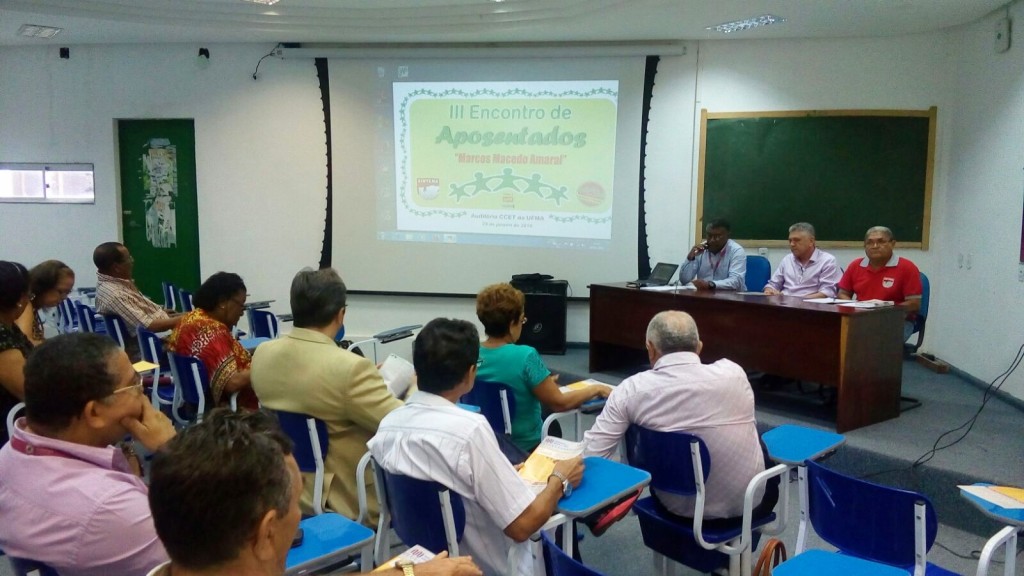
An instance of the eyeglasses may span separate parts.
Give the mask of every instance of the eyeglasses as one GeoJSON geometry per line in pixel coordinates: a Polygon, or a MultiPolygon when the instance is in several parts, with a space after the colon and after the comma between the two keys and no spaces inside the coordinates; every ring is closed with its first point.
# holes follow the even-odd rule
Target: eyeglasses
{"type": "Polygon", "coordinates": [[[864,246],[871,247],[883,246],[891,243],[891,240],[868,240],[864,242],[864,246]]]}
{"type": "Polygon", "coordinates": [[[143,389],[143,376],[140,374],[136,374],[135,379],[135,384],[117,389],[112,392],[111,395],[114,395],[126,392],[127,391],[136,391],[141,393],[143,389]]]}
{"type": "Polygon", "coordinates": [[[27,292],[27,297],[29,301],[34,300],[36,296],[35,293],[31,292],[27,292]]]}
{"type": "Polygon", "coordinates": [[[246,300],[244,298],[240,301],[234,298],[229,299],[242,308],[245,308],[246,304],[246,300]]]}

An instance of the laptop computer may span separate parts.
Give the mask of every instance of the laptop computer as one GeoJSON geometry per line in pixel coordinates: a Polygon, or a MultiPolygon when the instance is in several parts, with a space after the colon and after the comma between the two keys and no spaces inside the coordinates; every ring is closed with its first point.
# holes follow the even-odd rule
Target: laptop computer
{"type": "Polygon", "coordinates": [[[674,264],[658,262],[650,275],[647,279],[638,280],[632,283],[639,287],[650,286],[662,286],[667,285],[678,268],[678,264],[674,264]]]}

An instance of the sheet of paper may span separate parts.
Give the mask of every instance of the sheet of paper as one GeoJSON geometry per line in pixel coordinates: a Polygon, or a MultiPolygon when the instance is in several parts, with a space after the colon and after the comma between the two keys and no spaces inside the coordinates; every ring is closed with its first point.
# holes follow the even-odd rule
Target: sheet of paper
{"type": "Polygon", "coordinates": [[[389,389],[397,398],[404,398],[415,378],[415,371],[413,365],[405,359],[391,353],[382,364],[379,370],[381,376],[389,389]]]}
{"type": "Polygon", "coordinates": [[[530,487],[535,493],[543,490],[554,468],[556,462],[573,458],[583,454],[583,442],[573,442],[548,435],[527,459],[519,470],[519,475],[530,487]]]}
{"type": "Polygon", "coordinates": [[[1024,509],[1024,501],[1019,500],[1007,494],[1001,493],[993,488],[1009,488],[1007,487],[979,486],[970,485],[960,485],[958,488],[981,499],[1001,507],[1009,509],[1024,509]]]}
{"type": "Polygon", "coordinates": [[[434,558],[435,554],[420,545],[415,545],[405,551],[382,564],[377,568],[373,570],[374,573],[385,572],[392,572],[396,564],[399,560],[406,561],[416,564],[420,564],[428,561],[434,558]]]}
{"type": "Polygon", "coordinates": [[[740,291],[736,293],[739,295],[752,296],[769,296],[763,292],[751,291],[740,291]]]}
{"type": "Polygon", "coordinates": [[[814,298],[804,299],[803,301],[808,303],[829,304],[834,304],[840,302],[838,299],[834,298],[824,297],[819,298],[814,298]]]}
{"type": "Polygon", "coordinates": [[[159,365],[154,363],[143,360],[134,363],[133,366],[136,372],[141,373],[151,371],[159,367],[159,365]]]}
{"type": "Polygon", "coordinates": [[[691,283],[683,285],[675,285],[671,284],[663,286],[647,286],[639,288],[642,290],[660,292],[684,291],[689,290],[696,290],[696,287],[691,283]]]}
{"type": "Polygon", "coordinates": [[[591,385],[608,385],[595,379],[586,379],[580,381],[559,387],[559,389],[563,394],[574,390],[579,390],[591,385]]]}
{"type": "Polygon", "coordinates": [[[895,302],[880,300],[868,300],[864,301],[847,301],[837,302],[837,305],[846,307],[859,308],[872,308],[893,306],[895,302]]]}

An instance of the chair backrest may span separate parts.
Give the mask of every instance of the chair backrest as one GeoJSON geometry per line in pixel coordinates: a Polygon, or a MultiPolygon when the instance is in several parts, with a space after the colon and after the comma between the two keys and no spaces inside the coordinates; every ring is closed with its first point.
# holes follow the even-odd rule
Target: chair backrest
{"type": "Polygon", "coordinates": [[[389,511],[392,527],[407,546],[420,545],[435,553],[447,550],[451,556],[458,556],[458,542],[462,539],[465,527],[465,511],[461,496],[437,482],[421,480],[388,472],[379,463],[374,462],[381,508],[389,511]]]}
{"type": "Polygon", "coordinates": [[[710,454],[704,441],[697,436],[683,432],[669,432],[655,431],[632,423],[627,430],[625,437],[627,460],[631,465],[651,473],[651,487],[663,491],[680,495],[694,495],[703,489],[697,483],[698,475],[694,472],[699,469],[701,481],[706,481],[711,469],[710,454]],[[700,460],[694,458],[695,452],[700,460]]]}
{"type": "Polygon", "coordinates": [[[8,433],[8,437],[13,437],[14,425],[15,421],[21,412],[24,410],[25,406],[24,402],[19,402],[13,406],[6,416],[6,428],[8,433]]]}
{"type": "Polygon", "coordinates": [[[919,274],[922,286],[922,296],[919,310],[918,311],[918,330],[922,324],[923,325],[925,320],[928,315],[930,296],[930,282],[927,276],[923,272],[919,274]]]}
{"type": "Polygon", "coordinates": [[[182,312],[189,312],[194,310],[193,300],[193,296],[191,292],[187,290],[183,289],[179,289],[178,292],[181,309],[182,312]]]}
{"type": "Polygon", "coordinates": [[[103,319],[107,334],[124,350],[126,347],[126,340],[127,328],[125,322],[121,317],[115,314],[104,314],[103,319]]]}
{"type": "Polygon", "coordinates": [[[177,292],[177,288],[171,283],[165,281],[161,283],[164,300],[164,308],[168,310],[176,310],[177,308],[176,304],[177,292]]]}
{"type": "Polygon", "coordinates": [[[932,503],[919,493],[881,485],[851,477],[825,467],[813,461],[807,461],[807,475],[809,516],[815,532],[827,542],[846,554],[900,567],[906,567],[915,565],[915,502],[925,502],[925,550],[930,549],[936,537],[938,522],[932,503]]]}
{"type": "Polygon", "coordinates": [[[60,576],[56,570],[41,562],[27,559],[16,558],[12,556],[8,556],[12,568],[16,576],[60,576]]]}
{"type": "Polygon", "coordinates": [[[550,537],[547,533],[542,531],[541,535],[544,553],[544,558],[548,576],[603,576],[602,574],[584,565],[565,553],[550,537]]]}
{"type": "Polygon", "coordinates": [[[771,276],[771,266],[770,262],[766,257],[759,255],[746,255],[746,273],[745,280],[746,290],[751,291],[762,291],[769,280],[771,276]]]}
{"type": "Polygon", "coordinates": [[[96,332],[95,317],[95,310],[90,306],[81,302],[75,302],[74,305],[77,317],[78,317],[80,330],[83,332],[96,332]]]}
{"type": "Polygon", "coordinates": [[[171,373],[170,369],[168,357],[160,352],[163,348],[163,343],[155,333],[144,328],[140,327],[136,330],[141,359],[159,365],[152,373],[151,402],[153,406],[159,409],[162,403],[159,394],[159,384],[161,376],[171,373]]]}
{"type": "Polygon", "coordinates": [[[516,413],[516,403],[512,388],[502,383],[484,380],[477,378],[472,390],[461,398],[461,402],[467,404],[479,407],[482,414],[497,434],[511,434],[511,425],[516,413]]]}
{"type": "Polygon", "coordinates": [[[61,333],[70,333],[78,330],[78,321],[73,302],[68,298],[66,298],[58,304],[58,327],[61,333]]]}
{"type": "Polygon", "coordinates": [[[168,352],[167,354],[175,385],[180,389],[183,401],[197,406],[197,422],[202,420],[205,411],[207,399],[209,395],[209,381],[206,368],[199,359],[195,357],[168,352]]]}
{"type": "Polygon", "coordinates": [[[254,309],[250,311],[248,316],[250,333],[252,338],[268,338],[273,339],[278,336],[278,322],[276,316],[268,310],[254,309]]]}
{"type": "Polygon", "coordinates": [[[326,426],[323,421],[304,414],[277,410],[275,412],[282,430],[291,438],[294,444],[293,454],[301,471],[315,474],[314,482],[313,501],[314,512],[318,515],[322,513],[324,462],[324,457],[327,453],[328,445],[328,436],[326,426]]]}

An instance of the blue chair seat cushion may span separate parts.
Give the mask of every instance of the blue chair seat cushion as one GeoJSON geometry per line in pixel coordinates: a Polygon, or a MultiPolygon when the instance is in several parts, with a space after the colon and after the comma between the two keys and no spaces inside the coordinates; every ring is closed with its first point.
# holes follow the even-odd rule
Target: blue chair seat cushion
{"type": "Polygon", "coordinates": [[[774,568],[772,576],[793,576],[833,574],[847,576],[906,576],[907,572],[899,568],[884,564],[873,562],[856,557],[822,550],[812,549],[794,557],[774,568]]]}
{"type": "MultiPolygon", "coordinates": [[[[697,543],[693,534],[692,523],[667,511],[653,495],[638,501],[633,508],[637,513],[643,539],[645,546],[673,560],[701,572],[709,572],[728,565],[728,555],[721,552],[706,550],[697,543]]],[[[714,544],[728,541],[740,536],[741,528],[738,522],[735,527],[720,529],[701,529],[705,541],[714,544]]],[[[775,513],[752,520],[752,529],[775,521],[775,513]]],[[[760,532],[752,532],[752,547],[756,547],[760,538],[760,532]]]]}

